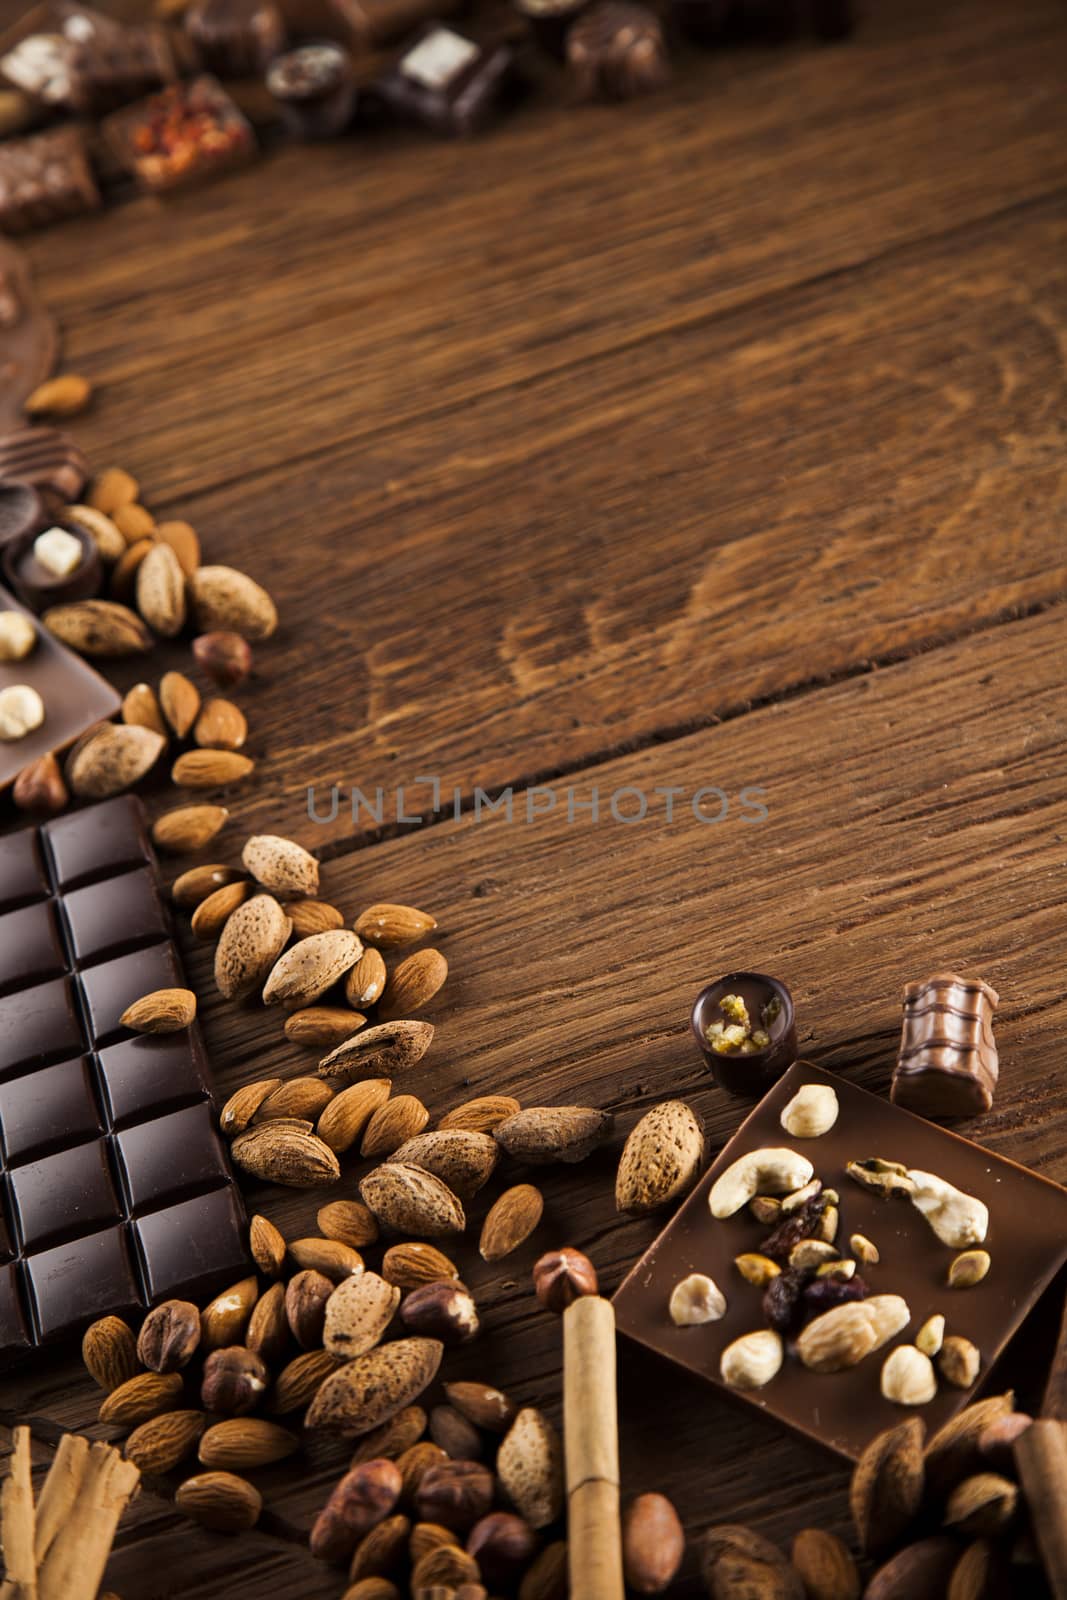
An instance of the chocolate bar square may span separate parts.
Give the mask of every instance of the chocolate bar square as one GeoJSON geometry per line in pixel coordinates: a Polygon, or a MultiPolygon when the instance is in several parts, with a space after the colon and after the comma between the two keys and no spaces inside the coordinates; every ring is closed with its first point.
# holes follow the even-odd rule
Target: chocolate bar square
{"type": "Polygon", "coordinates": [[[60,976],[66,971],[66,959],[52,904],[47,901],[42,901],[8,913],[0,918],[0,996],[16,989],[35,985],[60,976]]]}
{"type": "Polygon", "coordinates": [[[65,894],[97,880],[150,862],[151,854],[142,807],[133,797],[123,795],[86,809],[60,817],[46,824],[42,830],[42,839],[56,888],[65,894]]]}
{"type": "Polygon", "coordinates": [[[378,85],[383,98],[399,114],[416,119],[439,133],[463,137],[477,132],[495,113],[515,78],[515,53],[507,43],[487,49],[453,29],[431,23],[400,59],[396,66],[378,85]]]}
{"type": "Polygon", "coordinates": [[[154,873],[147,867],[111,879],[106,896],[92,885],[66,895],[63,904],[71,960],[76,967],[84,967],[165,939],[169,930],[168,918],[154,873]]]}
{"type": "Polygon", "coordinates": [[[31,1341],[19,1290],[19,1269],[15,1263],[0,1268],[0,1361],[9,1362],[14,1360],[29,1348],[31,1341]]]}
{"type": "Polygon", "coordinates": [[[68,978],[61,978],[0,998],[0,1079],[24,1070],[77,1056],[84,1048],[84,1040],[73,987],[68,978]]]}
{"type": "Polygon", "coordinates": [[[119,1218],[120,1213],[108,1161],[106,1141],[102,1139],[61,1151],[14,1169],[9,1175],[9,1198],[23,1251],[39,1250],[67,1236],[83,1235],[119,1218]]]}
{"type": "Polygon", "coordinates": [[[193,1292],[202,1297],[246,1275],[249,1271],[243,1211],[234,1188],[230,1185],[139,1218],[133,1225],[151,1304],[168,1297],[184,1297],[193,1292]]]}
{"type": "Polygon", "coordinates": [[[27,1256],[25,1263],[26,1281],[38,1341],[44,1342],[80,1331],[87,1323],[107,1313],[125,1317],[139,1316],[142,1302],[131,1264],[125,1227],[120,1225],[75,1238],[60,1246],[27,1256]]]}
{"type": "Polygon", "coordinates": [[[159,989],[184,987],[184,982],[174,949],[170,944],[162,943],[86,969],[80,976],[81,992],[89,1036],[93,1044],[99,1047],[114,1043],[126,1033],[120,1019],[127,1008],[135,1001],[159,989]]]}
{"type": "Polygon", "coordinates": [[[142,1036],[122,1041],[99,1052],[97,1059],[98,1079],[105,1113],[112,1128],[120,1128],[145,1119],[151,1114],[173,1109],[183,1104],[209,1098],[210,1090],[203,1052],[196,1035],[186,1032],[170,1035],[142,1036]]]}
{"type": "Polygon", "coordinates": [[[136,1214],[158,1207],[168,1201],[224,1184],[228,1175],[227,1158],[218,1135],[212,1109],[202,1102],[155,1119],[129,1127],[116,1135],[115,1144],[118,1164],[130,1213],[136,1214]]]}
{"type": "Polygon", "coordinates": [[[0,839],[0,912],[7,912],[21,905],[44,898],[49,891],[36,829],[24,829],[0,839]]]}
{"type": "Polygon", "coordinates": [[[71,126],[0,143],[0,232],[19,234],[100,208],[101,200],[90,165],[87,137],[83,129],[71,126]]]}
{"type": "Polygon", "coordinates": [[[79,1057],[0,1083],[0,1132],[6,1164],[10,1168],[55,1149],[91,1139],[101,1131],[100,1115],[94,1097],[88,1059],[79,1057]]]}

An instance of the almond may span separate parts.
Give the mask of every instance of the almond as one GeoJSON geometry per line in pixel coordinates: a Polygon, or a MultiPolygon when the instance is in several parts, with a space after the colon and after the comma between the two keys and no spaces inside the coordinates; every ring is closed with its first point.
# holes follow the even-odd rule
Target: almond
{"type": "Polygon", "coordinates": [[[200,1474],[189,1479],[179,1487],[175,1495],[175,1505],[185,1516],[214,1531],[235,1533],[250,1530],[258,1520],[262,1507],[262,1497],[252,1484],[232,1473],[219,1471],[200,1474]]]}
{"type": "Polygon", "coordinates": [[[289,1430],[261,1419],[247,1416],[225,1420],[207,1428],[200,1441],[198,1456],[202,1465],[215,1469],[248,1470],[268,1465],[286,1458],[298,1449],[299,1441],[289,1430]]]}
{"type": "Polygon", "coordinates": [[[470,1381],[459,1381],[444,1384],[444,1389],[451,1406],[463,1417],[479,1429],[497,1434],[507,1433],[518,1413],[518,1408],[504,1392],[494,1387],[470,1381]]]}
{"type": "MultiPolygon", "coordinates": [[[[161,849],[177,854],[191,854],[207,846],[222,829],[229,817],[227,808],[216,805],[194,805],[170,810],[157,819],[151,830],[154,843],[161,849]]],[[[226,872],[232,869],[209,867],[195,870],[204,873],[226,872]]],[[[189,896],[194,892],[191,880],[184,892],[189,896]]],[[[186,905],[193,903],[190,897],[177,902],[186,905]]]]}
{"type": "Polygon", "coordinates": [[[349,1003],[357,1010],[373,1005],[383,993],[387,979],[387,971],[384,960],[379,951],[373,947],[366,947],[356,965],[347,976],[345,983],[345,995],[349,1003]]]}
{"type": "Polygon", "coordinates": [[[918,1515],[924,1492],[923,1446],[925,1435],[925,1424],[920,1417],[911,1417],[878,1435],[865,1449],[858,1460],[852,1476],[850,1492],[850,1509],[860,1548],[865,1555],[881,1556],[901,1542],[918,1515]]]}
{"type": "Polygon", "coordinates": [[[278,901],[268,894],[255,894],[233,912],[223,929],[215,955],[215,978],[218,989],[226,998],[244,999],[259,988],[277,960],[289,937],[291,923],[278,901]]]}
{"type": "Polygon", "coordinates": [[[82,1356],[85,1367],[96,1383],[109,1393],[117,1389],[137,1373],[136,1341],[132,1332],[125,1322],[114,1316],[106,1316],[92,1323],[85,1333],[82,1343],[82,1356]]]}
{"type": "Polygon", "coordinates": [[[111,514],[115,524],[129,544],[153,538],[155,530],[155,520],[149,511],[140,502],[131,502],[117,508],[111,514]]]}
{"type": "Polygon", "coordinates": [[[339,1284],[350,1277],[363,1275],[364,1263],[359,1251],[344,1243],[327,1238],[311,1236],[293,1241],[289,1248],[293,1260],[301,1270],[313,1270],[339,1284]]]}
{"type": "Polygon", "coordinates": [[[180,632],[186,620],[185,577],[175,551],[167,543],[154,542],[137,569],[136,594],[137,608],[154,633],[165,638],[173,638],[180,632]]]}
{"type": "Polygon", "coordinates": [[[316,1131],[328,1146],[339,1154],[352,1147],[362,1136],[371,1118],[388,1100],[392,1082],[387,1079],[367,1079],[343,1089],[336,1094],[320,1115],[316,1131]]]}
{"type": "Polygon", "coordinates": [[[537,1188],[527,1183],[508,1188],[496,1201],[485,1218],[481,1235],[479,1248],[484,1261],[496,1261],[506,1257],[527,1239],[540,1223],[544,1205],[543,1197],[537,1188]]]}
{"type": "Polygon", "coordinates": [[[177,1410],[160,1415],[143,1423],[130,1434],[125,1446],[125,1456],[138,1467],[143,1475],[159,1476],[174,1469],[195,1447],[207,1425],[208,1419],[203,1413],[195,1410],[177,1410]]]}
{"type": "Polygon", "coordinates": [[[298,939],[303,939],[313,935],[344,928],[344,916],[337,908],[317,899],[303,899],[289,902],[287,908],[293,923],[294,936],[298,939]]]}
{"type": "Polygon", "coordinates": [[[243,747],[247,737],[247,722],[242,712],[233,702],[219,697],[213,697],[204,702],[194,727],[194,739],[198,746],[207,749],[238,751],[243,747]]]}
{"type": "Polygon", "coordinates": [[[96,545],[101,561],[108,566],[112,566],[120,560],[126,549],[126,541],[110,517],[104,513],[86,505],[75,504],[65,507],[64,517],[91,535],[96,545]]]}
{"type": "MultiPolygon", "coordinates": [[[[300,1008],[291,1012],[284,1025],[285,1036],[298,1045],[321,1047],[336,1045],[345,1041],[366,1022],[366,1017],[345,1007],[333,1005],[320,1005],[300,1008]]],[[[286,910],[293,909],[290,903],[286,910]]]]}
{"type": "Polygon", "coordinates": [[[279,1415],[289,1414],[310,1404],[322,1383],[337,1368],[337,1363],[328,1351],[314,1349],[303,1352],[287,1364],[279,1374],[270,1399],[270,1410],[279,1415]]]}
{"type": "Polygon", "coordinates": [[[69,764],[67,775],[71,790],[78,798],[100,800],[117,795],[140,781],[152,767],[164,748],[166,742],[160,735],[145,727],[108,724],[104,725],[74,751],[69,764]]]}
{"type": "Polygon", "coordinates": [[[174,764],[171,774],[173,782],[179,786],[196,789],[211,789],[243,781],[255,769],[253,760],[235,751],[217,749],[198,749],[183,753],[174,764]]]}
{"type": "Polygon", "coordinates": [[[327,1351],[339,1359],[346,1360],[362,1355],[379,1344],[395,1315],[401,1299],[401,1291],[374,1272],[364,1272],[341,1283],[327,1302],[323,1343],[327,1351]]]}
{"type": "Polygon", "coordinates": [[[234,632],[251,642],[267,639],[275,632],[278,620],[276,608],[269,594],[246,574],[225,566],[206,566],[198,568],[188,582],[199,626],[203,632],[222,631],[234,632]]]}
{"type": "Polygon", "coordinates": [[[406,1140],[388,1159],[423,1168],[440,1178],[464,1201],[470,1199],[482,1188],[494,1171],[500,1150],[491,1135],[458,1130],[423,1133],[406,1140]]]}
{"type": "Polygon", "coordinates": [[[229,1097],[220,1114],[220,1130],[230,1138],[246,1129],[251,1122],[253,1116],[265,1099],[282,1083],[277,1078],[257,1081],[240,1087],[229,1097]]]}
{"type": "Polygon", "coordinates": [[[319,864],[315,857],[295,842],[276,835],[250,836],[242,852],[242,862],[247,871],[264,887],[279,894],[312,897],[317,894],[319,885],[319,864]]]}
{"type": "Polygon", "coordinates": [[[838,1537],[819,1529],[809,1528],[800,1531],[794,1539],[791,1552],[792,1563],[804,1586],[805,1594],[813,1600],[859,1600],[862,1586],[858,1570],[850,1552],[838,1537]]]}
{"type": "MultiPolygon", "coordinates": [[[[685,1552],[685,1534],[676,1510],[670,1500],[658,1493],[646,1493],[636,1497],[627,1508],[622,1525],[623,1558],[626,1584],[638,1594],[658,1594],[666,1590],[678,1572],[685,1552]]],[[[816,1600],[831,1600],[828,1596],[820,1596],[816,1600]]],[[[852,1600],[858,1600],[858,1590],[852,1600]]]]}
{"type": "Polygon", "coordinates": [[[420,939],[437,927],[436,920],[428,914],[409,906],[380,902],[367,908],[356,921],[355,930],[365,943],[384,949],[402,948],[420,939]]]}
{"type": "Polygon", "coordinates": [[[760,1600],[804,1600],[803,1586],[783,1552],[773,1543],[744,1525],[726,1524],[712,1527],[705,1536],[702,1564],[705,1589],[713,1596],[736,1594],[758,1596],[760,1600]]]}
{"type": "MultiPolygon", "coordinates": [[[[176,905],[187,910],[193,910],[220,888],[246,881],[245,876],[240,870],[221,863],[212,863],[189,868],[177,878],[171,887],[171,898],[176,905]]],[[[213,809],[209,808],[188,808],[193,809],[213,809]]]]}
{"type": "Polygon", "coordinates": [[[126,606],[111,601],[88,600],[54,607],[45,612],[42,620],[47,629],[70,648],[85,656],[103,658],[128,656],[148,652],[154,643],[152,634],[140,617],[126,606]]]}
{"type": "MultiPolygon", "coordinates": [[[[411,1523],[408,1517],[398,1514],[385,1519],[362,1538],[353,1556],[349,1571],[350,1585],[366,1579],[379,1579],[391,1572],[395,1574],[404,1564],[404,1557],[411,1529],[411,1523]]],[[[357,1594],[355,1600],[369,1600],[365,1593],[362,1597],[357,1594]]]]}
{"type": "Polygon", "coordinates": [[[519,1513],[535,1528],[540,1529],[555,1521],[562,1511],[564,1494],[562,1445],[558,1433],[542,1412],[529,1406],[518,1413],[500,1447],[497,1459],[497,1474],[501,1488],[519,1513]]]}
{"type": "Polygon", "coordinates": [[[173,550],[185,577],[192,577],[200,563],[200,545],[198,537],[191,525],[178,519],[159,523],[155,531],[157,540],[167,545],[173,550]]]}
{"type": "MultiPolygon", "coordinates": [[[[432,1469],[445,1463],[449,1459],[443,1449],[429,1440],[423,1440],[410,1447],[397,1458],[397,1465],[401,1472],[403,1485],[401,1499],[410,1506],[414,1506],[422,1480],[432,1469]]],[[[433,1544],[448,1542],[437,1538],[433,1544]]],[[[459,1541],[453,1536],[451,1542],[455,1545],[459,1541]]]]}
{"type": "Polygon", "coordinates": [[[583,1160],[610,1134],[614,1121],[612,1114],[591,1108],[566,1106],[527,1108],[504,1120],[493,1131],[494,1138],[511,1157],[533,1165],[561,1162],[574,1163],[583,1160]]]}
{"type": "Polygon", "coordinates": [[[383,1021],[410,1015],[422,1009],[442,987],[447,977],[448,967],[446,958],[436,949],[428,948],[413,953],[400,962],[389,976],[378,1013],[383,1021]]]}
{"type": "Polygon", "coordinates": [[[151,1372],[141,1372],[128,1379],[106,1396],[99,1409],[99,1420],[103,1423],[132,1427],[160,1414],[177,1408],[182,1397],[183,1381],[180,1373],[158,1374],[151,1372]]]}
{"type": "Polygon", "coordinates": [[[174,988],[154,991],[128,1006],[120,1018],[121,1025],[136,1033],[147,1034],[168,1034],[182,1031],[190,1026],[196,1014],[197,1004],[195,993],[187,989],[174,988]]]}
{"type": "Polygon", "coordinates": [[[336,1155],[313,1133],[294,1132],[277,1123],[267,1123],[260,1127],[253,1127],[238,1135],[231,1148],[234,1162],[261,1180],[299,1188],[319,1187],[338,1181],[341,1172],[336,1155]]]}
{"type": "Polygon", "coordinates": [[[421,1407],[413,1405],[404,1408],[388,1421],[363,1436],[352,1457],[350,1466],[354,1467],[366,1461],[377,1459],[396,1460],[421,1439],[427,1427],[427,1414],[421,1407]]]}
{"type": "Polygon", "coordinates": [[[134,600],[139,569],[152,547],[153,542],[149,537],[124,546],[123,553],[113,567],[111,575],[109,589],[114,601],[126,605],[134,600]]]}
{"type": "Polygon", "coordinates": [[[941,1600],[947,1593],[953,1570],[959,1560],[960,1548],[958,1543],[947,1537],[924,1538],[901,1551],[875,1573],[864,1591],[865,1600],[941,1600]]]}
{"type": "Polygon", "coordinates": [[[397,1163],[379,1167],[367,1175],[360,1184],[360,1194],[381,1225],[391,1231],[433,1238],[462,1233],[466,1224],[462,1203],[440,1179],[423,1170],[397,1163]]]}
{"type": "Polygon", "coordinates": [[[927,1491],[932,1498],[940,1501],[960,1482],[984,1467],[978,1442],[987,1426],[1014,1411],[1014,1393],[1009,1391],[1004,1394],[979,1401],[967,1407],[943,1426],[928,1443],[924,1457],[927,1491]]]}
{"type": "Polygon", "coordinates": [[[281,1276],[287,1249],[284,1237],[275,1225],[259,1213],[252,1217],[250,1225],[250,1250],[257,1267],[264,1276],[275,1278],[281,1276]]]}
{"type": "Polygon", "coordinates": [[[364,1132],[360,1149],[361,1155],[368,1158],[390,1156],[425,1127],[429,1120],[429,1114],[422,1102],[412,1095],[401,1095],[389,1100],[374,1112],[364,1132]]]}
{"type": "Polygon", "coordinates": [[[501,1122],[514,1115],[521,1109],[519,1101],[508,1095],[478,1097],[465,1103],[446,1115],[439,1124],[441,1131],[459,1130],[491,1134],[501,1122]]]}
{"type": "Polygon", "coordinates": [[[245,881],[239,881],[217,889],[196,907],[191,920],[192,931],[198,939],[213,941],[219,938],[230,916],[250,896],[250,885],[245,881]]]}
{"type": "Polygon", "coordinates": [[[121,468],[109,468],[95,478],[87,502],[90,507],[110,516],[121,507],[137,501],[140,491],[138,481],[121,468]]]}
{"type": "Polygon", "coordinates": [[[419,1397],[437,1375],[444,1348],[439,1341],[408,1337],[377,1347],[347,1363],[323,1382],[310,1407],[304,1422],[307,1427],[340,1430],[350,1434],[361,1434],[386,1422],[419,1397]]]}
{"type": "Polygon", "coordinates": [[[166,739],[168,734],[157,695],[148,683],[139,683],[129,690],[122,702],[122,719],[125,724],[133,726],[142,726],[150,729],[166,739]]]}
{"type": "Polygon", "coordinates": [[[23,402],[23,409],[27,417],[37,420],[47,418],[64,418],[83,412],[90,403],[93,391],[90,381],[77,374],[64,374],[45,381],[36,387],[23,402]]]}
{"type": "Polygon", "coordinates": [[[699,1174],[704,1154],[704,1131],[702,1119],[683,1101],[666,1101],[654,1107],[641,1118],[627,1139],[619,1165],[616,1183],[616,1206],[619,1211],[641,1216],[681,1198],[694,1184],[699,1174]]]}
{"type": "Polygon", "coordinates": [[[165,674],[160,682],[159,695],[163,713],[177,737],[186,738],[193,726],[200,711],[201,699],[199,691],[188,677],[176,671],[170,671],[165,674]]]}
{"type": "Polygon", "coordinates": [[[320,1062],[319,1071],[324,1077],[351,1081],[373,1076],[391,1077],[415,1066],[426,1052],[433,1038],[434,1030],[432,1024],[411,1020],[403,1020],[382,1024],[359,1032],[339,1046],[320,1062]]]}
{"type": "Polygon", "coordinates": [[[291,1118],[304,1119],[312,1123],[332,1097],[331,1087],[316,1077],[298,1077],[283,1082],[261,1102],[252,1119],[255,1124],[291,1118]]]}
{"type": "Polygon", "coordinates": [[[416,1564],[412,1573],[412,1592],[420,1595],[457,1594],[462,1587],[478,1585],[479,1569],[477,1561],[458,1545],[442,1545],[423,1556],[416,1564]]]}
{"type": "Polygon", "coordinates": [[[201,1314],[201,1349],[204,1353],[239,1343],[258,1299],[258,1282],[253,1275],[230,1286],[215,1297],[201,1314]]]}
{"type": "Polygon", "coordinates": [[[383,1254],[382,1275],[401,1288],[415,1288],[427,1283],[460,1277],[458,1270],[453,1262],[439,1250],[427,1243],[411,1241],[392,1246],[383,1254]]]}
{"type": "Polygon", "coordinates": [[[345,974],[359,957],[363,946],[355,934],[343,929],[335,929],[304,938],[281,956],[268,976],[262,997],[265,1004],[280,1004],[289,1009],[297,1009],[314,1003],[345,974]]]}
{"type": "Polygon", "coordinates": [[[335,1240],[357,1251],[377,1240],[379,1233],[377,1222],[368,1208],[358,1201],[336,1201],[328,1203],[319,1209],[316,1219],[317,1225],[325,1238],[335,1240]]]}
{"type": "Polygon", "coordinates": [[[245,1333],[245,1345],[265,1363],[272,1364],[280,1360],[288,1350],[291,1334],[286,1309],[286,1286],[280,1282],[274,1282],[257,1300],[252,1310],[245,1333]]]}

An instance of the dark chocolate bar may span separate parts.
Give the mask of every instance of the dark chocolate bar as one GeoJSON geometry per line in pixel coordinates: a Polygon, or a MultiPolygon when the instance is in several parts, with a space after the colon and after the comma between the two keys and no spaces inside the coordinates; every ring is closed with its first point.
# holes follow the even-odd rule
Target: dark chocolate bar
{"type": "Polygon", "coordinates": [[[425,29],[378,86],[383,99],[399,114],[418,121],[440,133],[452,136],[467,136],[477,132],[496,114],[515,81],[515,52],[508,43],[487,48],[452,29],[434,24],[425,29]]]}
{"type": "Polygon", "coordinates": [[[102,202],[90,165],[87,135],[79,126],[66,126],[28,137],[0,142],[0,233],[19,234],[97,209],[102,202]]]}
{"type": "Polygon", "coordinates": [[[101,1314],[137,1315],[160,1298],[175,1295],[206,1297],[248,1269],[243,1214],[224,1145],[218,1135],[202,1043],[196,1027],[177,1035],[130,1037],[118,1019],[129,1002],[156,988],[185,985],[140,804],[125,796],[0,838],[0,1172],[11,1225],[0,1239],[0,1357],[7,1358],[76,1330],[101,1314]]]}
{"type": "Polygon", "coordinates": [[[998,1053],[993,1033],[993,1015],[998,1002],[998,993],[982,980],[967,980],[954,973],[941,973],[905,987],[902,1037],[890,1095],[895,1103],[918,1114],[933,1117],[960,1117],[985,1113],[991,1108],[999,1074],[998,1053]]]}

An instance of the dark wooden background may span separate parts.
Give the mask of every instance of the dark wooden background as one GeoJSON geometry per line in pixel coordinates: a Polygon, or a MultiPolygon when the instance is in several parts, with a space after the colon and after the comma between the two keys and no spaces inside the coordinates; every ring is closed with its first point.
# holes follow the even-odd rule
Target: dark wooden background
{"type": "MultiPolygon", "coordinates": [[[[1002,1090],[976,1137],[1053,1178],[1067,1180],[1065,1038],[1067,447],[1067,20],[1061,0],[873,0],[852,43],[684,56],[668,93],[628,107],[572,109],[552,82],[475,147],[385,129],[327,147],[278,150],[262,166],[161,207],[143,199],[29,242],[42,290],[62,321],[67,364],[99,384],[97,404],[75,431],[96,463],[130,467],[155,512],[193,521],[211,558],[245,567],[276,592],[284,623],[241,695],[259,767],[214,855],[235,857],[250,830],[287,832],[324,853],[324,893],[352,915],[373,898],[407,900],[434,910],[453,972],[417,1089],[436,1116],[478,1090],[614,1107],[621,1136],[657,1097],[690,1096],[719,1146],[743,1110],[710,1086],[686,1032],[691,997],[710,975],[741,965],[780,973],[795,991],[804,1053],[878,1091],[889,1083],[903,982],[948,965],[984,976],[1001,991],[1002,1090]],[[764,786],[768,822],[700,825],[686,808],[631,826],[556,813],[529,825],[470,816],[474,788],[551,782],[607,795],[621,785],[764,786]],[[307,787],[408,785],[428,774],[460,792],[467,816],[378,829],[308,820],[307,787]]],[[[844,1530],[847,1475],[838,1464],[626,1349],[621,1360],[625,1486],[672,1494],[693,1534],[713,1521],[744,1520],[782,1540],[812,1521],[844,1530]]],[[[269,1510],[256,1532],[235,1540],[191,1529],[151,1485],[124,1526],[108,1580],[124,1599],[339,1595],[344,1583],[300,1543],[345,1454],[318,1448],[259,1476],[269,1510]]],[[[486,1336],[451,1364],[556,1410],[559,1329],[532,1304],[527,1273],[538,1248],[569,1242],[588,1249],[611,1290],[656,1231],[613,1214],[613,1154],[545,1179],[549,1216],[529,1248],[492,1269],[462,1257],[485,1311],[486,1336]]],[[[274,1015],[218,1003],[202,948],[191,955],[220,1087],[301,1068],[274,1015]]],[[[92,1429],[98,1397],[73,1360],[52,1359],[3,1380],[3,1415],[32,1420],[43,1465],[60,1428],[92,1429]]],[[[291,1234],[309,1229],[315,1200],[268,1191],[249,1196],[291,1234]]],[[[1025,1401],[1048,1317],[1010,1362],[1025,1401]]],[[[426,787],[409,790],[408,811],[430,807],[426,787]]],[[[149,671],[183,663],[169,648],[149,671]]]]}

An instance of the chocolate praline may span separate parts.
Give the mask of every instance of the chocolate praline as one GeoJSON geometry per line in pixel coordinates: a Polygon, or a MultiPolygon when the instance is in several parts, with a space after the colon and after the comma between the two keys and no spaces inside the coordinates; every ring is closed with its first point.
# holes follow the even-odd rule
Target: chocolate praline
{"type": "Polygon", "coordinates": [[[691,1021],[696,1042],[716,1082],[730,1093],[742,1097],[760,1096],[793,1065],[797,1058],[795,1014],[792,996],[784,983],[768,975],[754,972],[734,972],[719,978],[702,990],[695,1001],[691,1021]],[[765,1028],[771,1040],[764,1048],[745,1053],[739,1051],[719,1052],[712,1048],[707,1036],[708,1026],[724,1019],[719,1003],[730,994],[739,995],[744,1001],[755,1024],[765,1028]],[[778,1002],[774,1017],[762,1021],[765,1006],[778,1002]]]}
{"type": "Polygon", "coordinates": [[[284,120],[294,136],[304,139],[330,138],[342,132],[351,120],[355,105],[355,90],[350,58],[341,47],[329,40],[307,44],[279,56],[270,66],[266,80],[268,91],[280,106],[284,120]]]}
{"type": "Polygon", "coordinates": [[[537,44],[548,53],[560,60],[565,59],[567,34],[571,26],[587,7],[591,0],[514,0],[516,10],[526,21],[537,44]]]}
{"type": "Polygon", "coordinates": [[[56,575],[37,559],[34,549],[38,533],[32,532],[10,542],[3,550],[3,566],[6,579],[27,606],[39,613],[52,606],[71,603],[95,597],[101,591],[102,571],[98,548],[91,534],[74,524],[55,523],[64,531],[76,539],[81,547],[81,559],[74,571],[66,575],[56,575]]]}
{"type": "Polygon", "coordinates": [[[41,495],[31,485],[13,482],[0,484],[0,546],[5,546],[15,540],[37,533],[44,526],[45,511],[41,495]]]}

